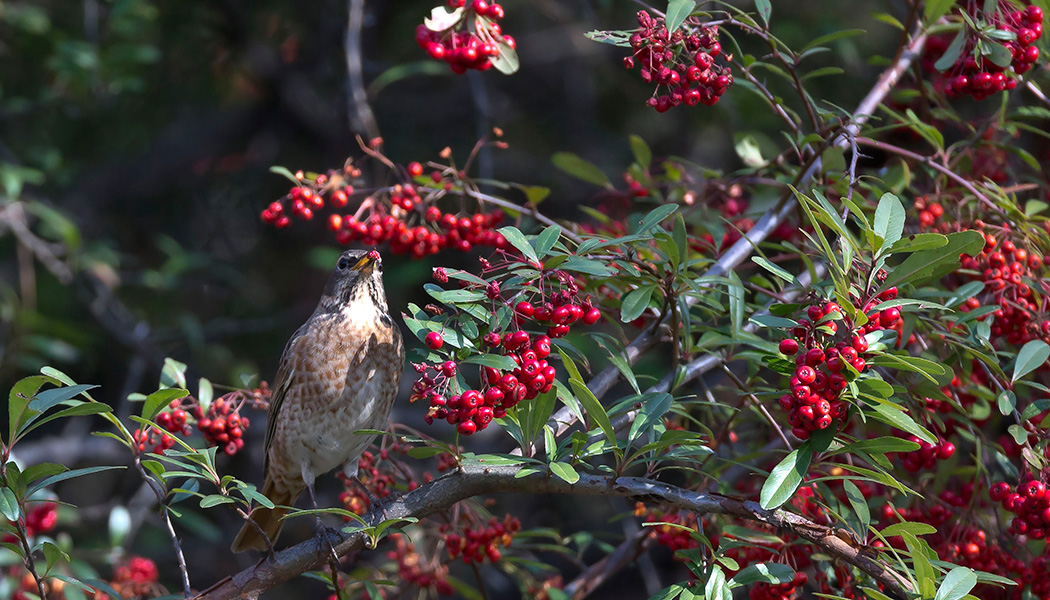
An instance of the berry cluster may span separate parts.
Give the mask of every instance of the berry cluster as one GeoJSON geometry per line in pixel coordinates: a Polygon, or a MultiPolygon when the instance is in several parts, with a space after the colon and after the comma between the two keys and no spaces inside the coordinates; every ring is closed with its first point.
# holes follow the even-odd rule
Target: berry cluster
{"type": "MultiPolygon", "coordinates": [[[[1033,43],[1041,37],[1043,13],[1038,6],[1029,6],[1024,10],[1017,10],[1011,1],[1000,0],[991,13],[983,11],[988,2],[969,0],[958,10],[966,12],[971,23],[978,23],[978,29],[971,28],[968,23],[963,23],[965,39],[961,52],[952,64],[942,70],[946,78],[945,93],[950,97],[969,95],[979,100],[1001,91],[1014,89],[1018,83],[1014,75],[1020,75],[1030,70],[1039,57],[1039,50],[1033,43]],[[1003,46],[1009,55],[995,61],[994,54],[986,55],[981,52],[1003,46]],[[1011,39],[993,39],[988,32],[1011,34],[1011,39]]],[[[944,54],[950,45],[951,36],[931,38],[927,51],[931,60],[944,54]]]]}
{"type": "MultiPolygon", "coordinates": [[[[395,443],[388,448],[383,448],[378,452],[378,456],[370,451],[364,451],[358,461],[358,480],[377,498],[381,499],[391,496],[397,484],[398,475],[397,468],[391,461],[391,453],[407,453],[410,447],[395,443]]],[[[356,485],[352,485],[341,472],[338,477],[344,482],[344,490],[340,495],[340,500],[348,510],[357,514],[365,514],[370,509],[368,495],[356,485]]],[[[419,484],[415,479],[407,481],[407,490],[411,491],[417,488],[419,484]]],[[[428,472],[424,476],[424,482],[433,478],[428,472]]]]}
{"type": "MultiPolygon", "coordinates": [[[[1019,346],[1033,339],[1043,339],[1050,342],[1050,323],[1044,315],[1040,324],[1039,288],[1030,286],[1029,282],[1044,281],[1046,276],[1043,258],[1008,239],[1000,243],[992,233],[985,233],[985,248],[978,256],[963,258],[962,267],[974,273],[974,278],[983,281],[991,296],[988,303],[1000,306],[993,314],[995,319],[991,327],[992,341],[1000,340],[1012,345],[1019,346]]],[[[981,305],[968,300],[967,311],[976,308],[981,305]]]]}
{"type": "Polygon", "coordinates": [[[219,446],[228,455],[232,456],[244,447],[243,433],[250,425],[249,418],[240,415],[240,410],[244,405],[244,401],[238,402],[236,396],[240,392],[234,392],[217,399],[211,403],[206,412],[198,405],[192,409],[197,420],[197,428],[204,436],[209,445],[219,446]]]}
{"type": "MultiPolygon", "coordinates": [[[[150,598],[168,594],[167,590],[158,583],[159,575],[158,568],[152,560],[141,557],[131,557],[115,568],[114,573],[114,578],[111,584],[114,590],[120,593],[122,598],[150,598]]],[[[100,600],[99,595],[96,593],[96,600],[100,600]]],[[[101,599],[109,599],[104,594],[101,599]]]]}
{"type": "Polygon", "coordinates": [[[700,543],[691,534],[697,531],[697,521],[695,513],[677,510],[665,511],[657,508],[649,510],[643,502],[636,502],[634,516],[639,517],[645,516],[645,523],[660,523],[648,527],[649,536],[655,539],[658,544],[668,548],[673,552],[698,548],[700,543]]]}
{"type": "Polygon", "coordinates": [[[423,589],[432,588],[440,595],[453,595],[455,591],[449,581],[449,570],[447,566],[438,561],[427,561],[417,552],[414,544],[409,541],[407,536],[402,534],[396,534],[392,536],[395,541],[395,549],[387,552],[387,559],[397,562],[399,579],[423,589]]]}
{"type": "Polygon", "coordinates": [[[434,60],[444,60],[455,73],[462,74],[471,69],[482,71],[490,69],[501,54],[516,49],[515,41],[510,35],[503,35],[498,21],[504,17],[504,11],[501,5],[482,0],[466,0],[447,0],[447,6],[462,13],[452,22],[429,19],[423,24],[418,25],[416,31],[416,42],[434,60]],[[473,30],[467,25],[473,21],[473,30]]]}
{"type": "Polygon", "coordinates": [[[1050,495],[1044,482],[1036,479],[1027,479],[1020,482],[1012,492],[1008,483],[999,481],[990,488],[989,495],[993,502],[1000,502],[1003,508],[1016,515],[1010,526],[1010,532],[1015,535],[1024,535],[1031,539],[1040,540],[1050,535],[1050,495]]]}
{"type": "Polygon", "coordinates": [[[483,563],[486,558],[491,562],[498,562],[501,558],[500,546],[509,547],[514,535],[521,529],[520,520],[507,514],[502,521],[492,516],[485,525],[473,524],[465,513],[460,520],[462,528],[452,532],[449,525],[443,525],[440,529],[446,548],[451,559],[461,558],[464,563],[483,563]]]}
{"type": "Polygon", "coordinates": [[[183,400],[173,400],[169,406],[172,410],[163,412],[157,415],[155,421],[164,431],[158,431],[155,427],[149,426],[144,430],[136,429],[133,433],[133,441],[137,444],[136,448],[139,453],[146,452],[147,447],[151,447],[150,452],[161,454],[174,446],[175,441],[172,435],[177,434],[190,435],[191,431],[187,424],[187,413],[179,407],[183,400]]]}
{"type": "MultiPolygon", "coordinates": [[[[437,189],[421,196],[419,187],[412,183],[398,184],[371,194],[364,194],[347,182],[360,176],[360,170],[349,166],[340,174],[335,172],[313,176],[300,172],[295,174],[298,182],[284,198],[273,202],[261,213],[264,222],[278,228],[290,226],[293,217],[307,221],[314,219],[315,212],[330,206],[333,210],[326,219],[327,228],[334,233],[338,242],[346,246],[354,241],[370,247],[388,242],[394,254],[411,254],[415,259],[434,254],[446,248],[468,251],[477,245],[507,250],[507,241],[495,229],[505,218],[503,211],[481,211],[471,214],[442,212],[436,201],[453,189],[453,181],[465,175],[457,171],[446,174],[438,170],[431,171],[429,179],[437,189]],[[362,198],[353,213],[342,212],[356,195],[362,198]]],[[[406,170],[410,178],[424,175],[421,163],[411,163],[406,170]]]]}
{"type": "MultiPolygon", "coordinates": [[[[491,367],[481,367],[481,390],[469,389],[446,397],[446,391],[454,387],[458,366],[453,360],[434,364],[421,363],[413,365],[419,376],[413,386],[412,400],[425,399],[431,407],[424,420],[429,424],[442,419],[456,426],[460,434],[469,435],[486,428],[493,419],[505,416],[507,410],[524,400],[530,400],[552,388],[557,371],[547,360],[552,351],[551,338],[566,337],[574,324],[594,325],[601,317],[601,311],[592,305],[589,299],[580,299],[574,277],[556,269],[541,276],[550,281],[537,306],[523,299],[512,306],[514,331],[490,332],[478,336],[476,347],[485,346],[512,359],[517,366],[513,370],[505,371],[491,367]],[[520,327],[529,325],[546,327],[546,335],[531,334],[520,327]],[[551,284],[560,285],[566,289],[551,293],[551,284]]],[[[510,305],[511,301],[503,298],[498,282],[491,282],[485,285],[485,296],[494,303],[510,305]]],[[[431,331],[426,334],[424,342],[433,351],[441,350],[445,345],[441,332],[431,331]]],[[[435,271],[435,278],[447,280],[447,273],[440,269],[435,271]]]]}
{"type": "Polygon", "coordinates": [[[956,449],[954,444],[944,439],[940,439],[937,444],[931,444],[915,436],[909,436],[907,439],[920,445],[920,449],[910,452],[897,453],[897,455],[902,461],[904,468],[911,472],[917,472],[921,470],[930,470],[934,468],[938,460],[942,461],[947,460],[953,456],[956,449]]]}
{"type": "Polygon", "coordinates": [[[701,103],[710,106],[716,103],[733,81],[733,75],[727,67],[716,64],[715,60],[721,53],[717,27],[705,27],[698,33],[687,33],[680,28],[672,32],[668,30],[662,17],[653,18],[648,12],[643,10],[637,16],[640,29],[631,35],[629,39],[633,54],[624,58],[624,68],[633,69],[638,63],[642,80],[647,83],[656,83],[658,87],[646,104],[661,113],[681,104],[692,106],[701,103]]]}

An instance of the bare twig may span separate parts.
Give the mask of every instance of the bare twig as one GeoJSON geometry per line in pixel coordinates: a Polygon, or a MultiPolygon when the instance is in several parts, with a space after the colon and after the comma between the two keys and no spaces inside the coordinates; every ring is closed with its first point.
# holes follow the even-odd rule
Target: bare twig
{"type": "Polygon", "coordinates": [[[364,17],[364,0],[348,0],[348,20],[344,43],[344,51],[346,59],[349,91],[348,98],[349,102],[348,111],[353,130],[358,133],[365,133],[371,140],[379,136],[379,129],[374,114],[369,105],[363,76],[361,40],[364,17]]]}

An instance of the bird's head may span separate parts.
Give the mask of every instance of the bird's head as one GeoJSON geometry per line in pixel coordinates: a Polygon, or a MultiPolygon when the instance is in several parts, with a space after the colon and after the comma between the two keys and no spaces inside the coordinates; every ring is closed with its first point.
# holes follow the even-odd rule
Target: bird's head
{"type": "Polygon", "coordinates": [[[386,312],[386,299],[382,279],[383,266],[380,254],[375,250],[362,250],[352,249],[342,253],[326,285],[321,303],[327,310],[342,310],[362,302],[372,303],[379,312],[386,312]]]}

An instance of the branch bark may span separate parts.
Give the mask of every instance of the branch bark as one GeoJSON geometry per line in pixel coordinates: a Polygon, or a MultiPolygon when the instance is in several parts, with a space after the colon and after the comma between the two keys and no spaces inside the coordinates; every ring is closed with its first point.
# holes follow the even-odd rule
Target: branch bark
{"type": "MultiPolygon", "coordinates": [[[[497,493],[555,493],[623,497],[668,505],[702,514],[723,514],[761,523],[812,543],[822,551],[857,567],[878,581],[889,595],[904,599],[912,589],[911,583],[881,561],[875,551],[865,546],[858,546],[835,535],[834,530],[782,509],[765,511],[758,503],[714,494],[694,492],[649,479],[629,477],[615,478],[583,474],[574,485],[542,473],[518,478],[519,465],[486,466],[468,465],[385,504],[385,519],[421,518],[447,509],[459,501],[478,495],[497,493]]],[[[263,593],[309,570],[321,568],[328,562],[327,545],[314,538],[280,552],[237,574],[223,580],[197,596],[196,600],[255,600],[263,593]]],[[[367,537],[362,531],[343,535],[334,546],[340,556],[364,549],[367,537]]]]}

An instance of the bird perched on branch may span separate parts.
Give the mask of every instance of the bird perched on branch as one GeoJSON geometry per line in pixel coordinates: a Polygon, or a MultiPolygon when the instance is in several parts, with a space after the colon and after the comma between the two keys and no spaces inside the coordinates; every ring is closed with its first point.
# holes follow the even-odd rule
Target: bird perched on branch
{"type": "MultiPolygon", "coordinates": [[[[314,479],[344,463],[344,473],[356,479],[359,457],[376,435],[353,433],[362,429],[385,428],[401,381],[405,355],[400,333],[389,313],[382,278],[382,262],[378,251],[349,250],[342,253],[315,311],[286,344],[274,384],[266,431],[263,494],[277,505],[292,506],[305,488],[315,506],[314,479]]],[[[287,509],[256,507],[245,524],[232,545],[233,552],[269,548],[278,535],[287,509]]]]}

